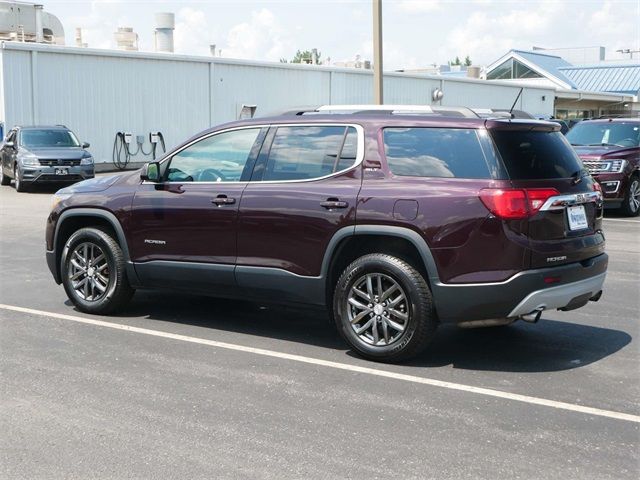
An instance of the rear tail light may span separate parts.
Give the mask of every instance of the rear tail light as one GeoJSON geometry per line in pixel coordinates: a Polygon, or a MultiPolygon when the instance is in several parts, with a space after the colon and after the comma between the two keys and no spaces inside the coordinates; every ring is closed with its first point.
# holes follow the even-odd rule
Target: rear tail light
{"type": "Polygon", "coordinates": [[[594,181],[593,184],[593,190],[598,192],[602,193],[602,188],[600,184],[596,181],[594,181]]]}
{"type": "Polygon", "coordinates": [[[503,219],[522,219],[530,217],[536,214],[544,204],[548,198],[558,195],[560,193],[555,189],[481,189],[479,197],[488,210],[496,216],[503,219]]]}

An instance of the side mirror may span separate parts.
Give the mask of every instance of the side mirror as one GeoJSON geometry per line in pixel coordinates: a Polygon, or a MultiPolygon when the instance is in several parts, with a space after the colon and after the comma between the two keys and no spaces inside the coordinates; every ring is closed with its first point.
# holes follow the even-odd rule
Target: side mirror
{"type": "Polygon", "coordinates": [[[141,180],[146,181],[157,183],[160,182],[160,164],[157,162],[151,162],[144,165],[141,170],[140,176],[141,180]]]}
{"type": "Polygon", "coordinates": [[[85,149],[90,147],[90,143],[86,142],[82,143],[81,147],[84,149],[85,149]]]}
{"type": "Polygon", "coordinates": [[[3,144],[7,147],[13,148],[14,146],[14,142],[10,141],[11,142],[6,142],[3,144]]]}

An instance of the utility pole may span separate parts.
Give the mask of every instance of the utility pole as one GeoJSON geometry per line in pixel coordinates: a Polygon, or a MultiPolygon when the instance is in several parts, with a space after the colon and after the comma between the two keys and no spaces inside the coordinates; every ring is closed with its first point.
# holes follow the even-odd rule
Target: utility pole
{"type": "Polygon", "coordinates": [[[373,31],[374,53],[374,103],[380,105],[384,104],[383,97],[383,57],[382,34],[382,0],[373,0],[373,31]]]}

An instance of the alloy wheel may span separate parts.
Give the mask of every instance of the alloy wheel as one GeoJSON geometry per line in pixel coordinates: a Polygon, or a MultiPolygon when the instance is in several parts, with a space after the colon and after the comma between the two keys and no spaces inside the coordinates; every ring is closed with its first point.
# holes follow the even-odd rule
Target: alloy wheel
{"type": "Polygon", "coordinates": [[[96,244],[89,242],[85,242],[76,246],[71,253],[71,257],[69,261],[68,274],[73,289],[78,296],[87,301],[98,301],[106,294],[110,281],[110,273],[107,258],[102,249],[96,244]]]}
{"type": "Polygon", "coordinates": [[[629,205],[630,209],[633,213],[637,212],[640,207],[640,180],[634,179],[630,186],[629,195],[629,205]]]}
{"type": "Polygon", "coordinates": [[[398,341],[405,331],[409,323],[410,317],[407,297],[403,289],[394,279],[387,275],[379,273],[371,273],[361,276],[351,287],[347,300],[347,314],[351,327],[360,340],[370,345],[377,346],[386,346],[398,341]]]}

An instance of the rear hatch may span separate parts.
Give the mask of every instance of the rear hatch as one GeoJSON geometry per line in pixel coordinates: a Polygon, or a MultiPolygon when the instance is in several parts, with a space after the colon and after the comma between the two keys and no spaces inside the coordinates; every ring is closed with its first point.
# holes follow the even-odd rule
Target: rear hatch
{"type": "Polygon", "coordinates": [[[545,122],[534,123],[501,121],[488,121],[487,125],[514,191],[524,191],[526,207],[525,222],[519,221],[520,233],[527,237],[530,248],[530,269],[583,261],[604,252],[604,238],[601,228],[603,210],[600,187],[584,168],[578,156],[554,124],[545,122]]]}

